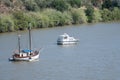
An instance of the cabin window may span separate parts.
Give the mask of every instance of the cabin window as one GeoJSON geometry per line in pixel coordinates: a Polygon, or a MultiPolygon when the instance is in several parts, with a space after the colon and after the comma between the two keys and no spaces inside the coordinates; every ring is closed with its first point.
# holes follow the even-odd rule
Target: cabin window
{"type": "Polygon", "coordinates": [[[67,39],[67,36],[65,36],[64,39],[67,39]]]}

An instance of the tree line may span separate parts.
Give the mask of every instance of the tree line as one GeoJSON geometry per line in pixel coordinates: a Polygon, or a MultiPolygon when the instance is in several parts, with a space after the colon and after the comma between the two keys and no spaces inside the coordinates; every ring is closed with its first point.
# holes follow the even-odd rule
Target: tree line
{"type": "MultiPolygon", "coordinates": [[[[91,23],[100,22],[117,21],[119,21],[120,19],[120,1],[118,0],[19,0],[19,5],[21,5],[25,7],[25,10],[15,10],[11,12],[8,14],[0,14],[0,32],[9,32],[19,30],[23,30],[27,29],[29,21],[32,25],[32,28],[46,28],[51,27],[68,25],[75,24],[91,23]]],[[[3,0],[5,5],[9,7],[14,8],[15,6],[13,3],[14,0],[3,0]]]]}

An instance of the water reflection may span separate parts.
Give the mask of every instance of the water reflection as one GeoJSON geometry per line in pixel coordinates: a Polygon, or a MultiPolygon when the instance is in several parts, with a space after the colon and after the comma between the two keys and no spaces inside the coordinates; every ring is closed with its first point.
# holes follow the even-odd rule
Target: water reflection
{"type": "Polygon", "coordinates": [[[77,44],[73,44],[63,45],[57,45],[60,47],[67,48],[76,46],[80,43],[75,43],[77,44]]]}

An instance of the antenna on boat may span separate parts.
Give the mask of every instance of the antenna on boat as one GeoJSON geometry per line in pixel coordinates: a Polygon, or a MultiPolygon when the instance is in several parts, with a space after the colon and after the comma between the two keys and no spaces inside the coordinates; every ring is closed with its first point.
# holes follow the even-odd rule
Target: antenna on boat
{"type": "Polygon", "coordinates": [[[31,52],[31,23],[29,21],[28,25],[29,35],[29,44],[30,54],[31,52]]]}

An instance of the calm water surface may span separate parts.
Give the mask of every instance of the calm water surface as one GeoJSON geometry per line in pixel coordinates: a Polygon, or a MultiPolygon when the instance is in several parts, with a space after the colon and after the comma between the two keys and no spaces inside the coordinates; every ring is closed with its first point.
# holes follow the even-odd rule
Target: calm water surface
{"type": "MultiPolygon", "coordinates": [[[[42,48],[39,61],[31,62],[9,62],[8,59],[12,54],[12,53],[16,48],[17,50],[17,34],[16,32],[10,33],[6,33],[0,34],[0,80],[120,80],[120,23],[100,23],[98,24],[92,24],[80,25],[72,26],[60,27],[56,28],[44,29],[32,30],[32,39],[33,37],[32,43],[33,43],[32,47],[37,49],[42,48]],[[77,38],[81,40],[80,41],[77,45],[64,46],[60,46],[56,45],[56,42],[58,35],[65,33],[64,32],[68,33],[68,34],[77,38]]],[[[28,31],[24,31],[19,33],[23,36],[21,36],[21,47],[25,49],[28,45],[28,31]]]]}

